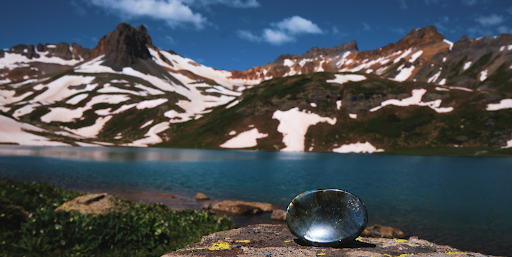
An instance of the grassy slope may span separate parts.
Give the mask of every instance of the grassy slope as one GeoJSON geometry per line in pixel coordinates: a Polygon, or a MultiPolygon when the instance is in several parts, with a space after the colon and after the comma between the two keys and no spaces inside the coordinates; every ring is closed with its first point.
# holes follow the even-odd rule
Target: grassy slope
{"type": "Polygon", "coordinates": [[[367,75],[368,79],[360,82],[350,82],[343,85],[329,84],[324,81],[335,77],[330,73],[317,73],[276,79],[267,81],[244,92],[241,102],[230,109],[220,106],[199,120],[173,125],[167,135],[170,141],[156,146],[161,147],[204,148],[218,149],[220,145],[232,137],[227,134],[234,129],[239,133],[250,129],[248,125],[254,125],[262,133],[268,133],[269,137],[258,140],[258,146],[250,149],[259,150],[275,150],[283,148],[282,135],[277,131],[278,121],[271,117],[276,110],[287,110],[296,106],[326,117],[337,117],[336,125],[321,123],[310,127],[306,135],[305,150],[312,146],[314,151],[330,151],[338,145],[367,141],[389,153],[405,154],[468,155],[491,156],[510,156],[510,150],[500,150],[499,145],[509,139],[512,128],[512,110],[486,111],[484,106],[488,103],[485,92],[468,92],[459,90],[435,91],[435,84],[406,82],[402,83],[382,79],[376,76],[367,75]],[[456,110],[448,113],[438,113],[427,107],[412,106],[408,107],[387,106],[375,112],[360,112],[357,119],[348,118],[349,105],[371,105],[393,96],[407,97],[413,88],[426,87],[427,93],[443,99],[443,106],[452,106],[456,110]],[[336,102],[343,98],[343,106],[340,111],[336,110],[336,102]],[[317,103],[316,109],[310,106],[311,102],[317,103]],[[350,103],[351,99],[356,99],[354,103],[350,103]]]}

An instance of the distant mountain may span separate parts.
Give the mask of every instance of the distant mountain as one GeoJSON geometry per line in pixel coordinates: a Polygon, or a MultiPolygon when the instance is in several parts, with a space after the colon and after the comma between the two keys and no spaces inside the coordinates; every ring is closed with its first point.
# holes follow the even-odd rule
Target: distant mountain
{"type": "Polygon", "coordinates": [[[134,28],[124,22],[103,38],[93,50],[87,50],[75,44],[20,45],[0,51],[0,141],[5,144],[90,146],[95,145],[176,147],[181,148],[238,149],[298,151],[418,153],[453,154],[511,155],[512,144],[512,34],[476,39],[463,38],[455,43],[449,42],[432,26],[414,30],[398,42],[375,50],[359,52],[355,41],[331,48],[313,48],[303,55],[281,55],[273,62],[244,71],[219,70],[201,65],[172,51],[161,50],[154,46],[144,26],[134,28]]]}

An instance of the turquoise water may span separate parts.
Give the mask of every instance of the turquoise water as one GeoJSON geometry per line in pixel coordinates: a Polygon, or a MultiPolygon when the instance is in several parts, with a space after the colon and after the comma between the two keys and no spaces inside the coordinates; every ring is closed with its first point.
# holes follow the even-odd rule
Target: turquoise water
{"type": "Polygon", "coordinates": [[[484,158],[378,155],[314,153],[295,153],[167,149],[33,147],[1,146],[0,151],[0,176],[25,181],[44,181],[64,188],[83,191],[101,191],[170,193],[192,198],[199,191],[217,200],[225,199],[270,202],[284,209],[293,198],[303,191],[322,188],[340,188],[359,196],[367,206],[370,223],[377,223],[400,228],[409,234],[438,243],[451,245],[465,251],[474,251],[498,255],[510,255],[512,249],[512,158],[484,158]]]}

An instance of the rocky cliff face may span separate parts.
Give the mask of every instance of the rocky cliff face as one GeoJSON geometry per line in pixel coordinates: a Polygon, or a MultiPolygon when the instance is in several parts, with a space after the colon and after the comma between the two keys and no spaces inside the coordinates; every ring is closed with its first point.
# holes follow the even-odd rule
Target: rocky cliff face
{"type": "Polygon", "coordinates": [[[3,84],[19,82],[52,73],[68,70],[78,63],[82,62],[88,58],[90,53],[89,49],[84,48],[77,44],[73,43],[70,45],[67,43],[59,43],[57,44],[48,44],[26,45],[20,44],[5,50],[0,50],[0,57],[2,60],[2,64],[0,64],[0,85],[3,84]]]}
{"type": "Polygon", "coordinates": [[[275,61],[263,66],[258,66],[245,71],[232,71],[232,78],[268,79],[278,77],[304,74],[327,71],[332,72],[356,72],[368,74],[373,74],[399,81],[410,81],[434,83],[445,85],[459,86],[473,89],[477,88],[495,90],[510,82],[508,70],[512,63],[511,39],[512,35],[506,34],[499,35],[495,38],[487,37],[471,40],[465,37],[454,43],[445,39],[432,25],[425,28],[415,29],[395,44],[391,44],[375,50],[359,52],[355,41],[328,49],[321,49],[313,48],[304,55],[282,55],[275,61]]]}
{"type": "Polygon", "coordinates": [[[153,46],[150,36],[148,35],[145,27],[141,25],[136,29],[125,23],[120,23],[114,31],[109,33],[101,39],[96,47],[91,52],[89,59],[93,59],[104,54],[106,60],[112,65],[120,67],[129,67],[133,65],[138,58],[143,59],[147,59],[151,57],[148,48],[153,46]]]}

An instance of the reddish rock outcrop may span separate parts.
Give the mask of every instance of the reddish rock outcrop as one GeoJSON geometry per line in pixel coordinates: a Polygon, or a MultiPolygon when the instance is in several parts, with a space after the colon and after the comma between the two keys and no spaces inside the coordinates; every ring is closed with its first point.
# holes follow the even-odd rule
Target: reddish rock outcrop
{"type": "Polygon", "coordinates": [[[141,24],[137,29],[126,23],[120,23],[114,31],[109,33],[101,39],[96,47],[91,52],[89,59],[92,59],[104,54],[106,59],[112,64],[122,67],[129,67],[133,65],[137,58],[144,59],[150,58],[151,56],[147,47],[153,47],[151,38],[150,38],[145,27],[141,24]]]}

